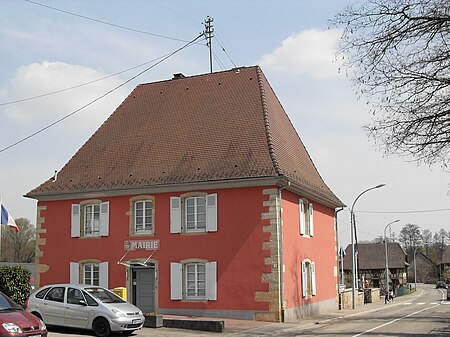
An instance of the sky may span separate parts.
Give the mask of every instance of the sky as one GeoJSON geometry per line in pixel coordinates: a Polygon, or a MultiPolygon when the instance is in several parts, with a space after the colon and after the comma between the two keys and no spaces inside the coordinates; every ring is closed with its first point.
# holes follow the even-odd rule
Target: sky
{"type": "Polygon", "coordinates": [[[177,72],[188,76],[210,72],[209,52],[203,39],[165,59],[169,55],[197,37],[204,29],[204,22],[209,15],[213,20],[213,71],[220,71],[239,66],[259,65],[268,79],[325,182],[348,207],[338,214],[339,242],[346,246],[350,240],[350,207],[361,192],[380,183],[387,186],[364,193],[355,205],[358,240],[372,240],[386,233],[398,233],[405,224],[411,223],[435,232],[442,228],[450,230],[449,173],[438,167],[418,166],[408,158],[393,156],[386,157],[366,135],[362,125],[370,122],[369,107],[364,100],[358,100],[351,82],[351,72],[344,69],[335,53],[341,33],[339,29],[330,27],[328,20],[347,5],[349,1],[331,0],[274,1],[228,0],[209,1],[189,0],[108,1],[92,0],[51,1],[0,0],[0,153],[0,193],[3,203],[14,218],[27,218],[35,225],[37,201],[22,196],[55,174],[75,153],[138,84],[167,80],[177,72]],[[398,219],[389,229],[386,225],[398,219]]]}

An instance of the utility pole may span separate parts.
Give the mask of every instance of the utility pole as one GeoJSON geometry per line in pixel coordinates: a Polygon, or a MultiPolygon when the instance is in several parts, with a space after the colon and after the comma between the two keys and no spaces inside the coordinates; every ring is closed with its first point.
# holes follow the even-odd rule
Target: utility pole
{"type": "Polygon", "coordinates": [[[212,39],[214,31],[214,29],[212,25],[213,20],[214,19],[208,16],[207,17],[204,23],[205,29],[204,33],[206,37],[207,41],[207,47],[209,48],[210,68],[210,73],[214,72],[213,71],[212,56],[212,39]]]}

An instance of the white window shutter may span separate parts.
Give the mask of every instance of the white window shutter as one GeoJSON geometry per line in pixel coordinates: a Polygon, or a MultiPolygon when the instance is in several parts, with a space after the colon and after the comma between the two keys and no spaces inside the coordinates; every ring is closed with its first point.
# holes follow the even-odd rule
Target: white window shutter
{"type": "Polygon", "coordinates": [[[72,204],[71,213],[71,237],[80,237],[80,223],[81,219],[80,214],[80,205],[78,204],[72,204]]]}
{"type": "Polygon", "coordinates": [[[307,277],[306,262],[302,262],[302,296],[305,297],[307,296],[307,277]]]}
{"type": "Polygon", "coordinates": [[[306,224],[305,225],[306,220],[305,215],[305,205],[303,200],[301,199],[299,199],[299,204],[300,222],[300,234],[303,235],[305,234],[305,230],[306,224]]]}
{"type": "Polygon", "coordinates": [[[100,236],[108,236],[109,234],[109,202],[104,202],[100,204],[100,236]]]}
{"type": "Polygon", "coordinates": [[[181,263],[171,262],[170,267],[171,272],[170,274],[171,296],[171,300],[182,300],[182,265],[181,263]]]}
{"type": "Polygon", "coordinates": [[[312,261],[310,265],[311,267],[311,271],[312,287],[312,295],[315,296],[316,294],[316,285],[315,268],[315,263],[313,262],[312,261]]]}
{"type": "Polygon", "coordinates": [[[181,198],[179,197],[171,197],[170,200],[170,233],[181,233],[181,198]]]}
{"type": "Polygon", "coordinates": [[[74,262],[70,262],[70,283],[73,284],[78,284],[80,283],[79,278],[79,263],[74,262]]]}
{"type": "Polygon", "coordinates": [[[108,285],[109,283],[108,281],[109,277],[108,266],[108,262],[103,262],[99,264],[99,285],[103,287],[108,289],[108,285]]]}
{"type": "Polygon", "coordinates": [[[206,299],[209,300],[217,300],[217,262],[213,261],[213,262],[206,263],[206,299]]]}
{"type": "Polygon", "coordinates": [[[216,232],[217,230],[217,194],[208,194],[206,198],[206,230],[209,232],[216,232]]]}
{"type": "Polygon", "coordinates": [[[309,220],[310,232],[310,236],[314,236],[314,215],[313,204],[311,203],[309,203],[309,220]]]}

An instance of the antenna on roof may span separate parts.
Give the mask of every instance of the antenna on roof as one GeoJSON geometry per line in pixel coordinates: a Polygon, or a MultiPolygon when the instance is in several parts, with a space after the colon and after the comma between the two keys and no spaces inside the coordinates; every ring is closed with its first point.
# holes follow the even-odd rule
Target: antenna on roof
{"type": "Polygon", "coordinates": [[[213,20],[214,19],[209,16],[208,15],[204,23],[205,28],[204,33],[206,37],[207,41],[207,47],[209,48],[210,66],[210,73],[214,72],[213,71],[212,58],[212,39],[214,31],[214,29],[212,25],[213,20]]]}

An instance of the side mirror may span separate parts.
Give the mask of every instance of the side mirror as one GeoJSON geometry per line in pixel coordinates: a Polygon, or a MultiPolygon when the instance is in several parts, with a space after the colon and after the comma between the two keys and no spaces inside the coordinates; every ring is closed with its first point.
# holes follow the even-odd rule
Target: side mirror
{"type": "Polygon", "coordinates": [[[87,304],[85,300],[79,300],[78,303],[80,305],[87,306],[87,304]]]}

